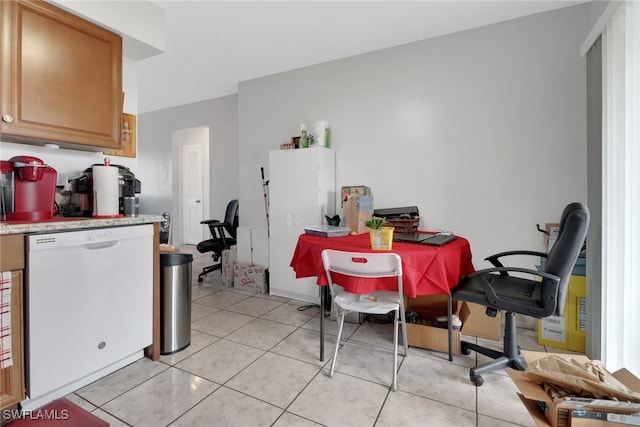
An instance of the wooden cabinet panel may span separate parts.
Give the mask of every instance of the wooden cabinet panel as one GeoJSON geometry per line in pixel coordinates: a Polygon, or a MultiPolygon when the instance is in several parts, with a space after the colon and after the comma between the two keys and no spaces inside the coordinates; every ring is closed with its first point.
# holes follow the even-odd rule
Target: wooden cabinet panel
{"type": "Polygon", "coordinates": [[[4,140],[20,142],[54,142],[70,148],[94,147],[120,149],[122,98],[122,37],[41,1],[7,1],[0,4],[1,39],[2,103],[2,119],[0,129],[4,140]]]}
{"type": "Polygon", "coordinates": [[[14,271],[12,274],[12,288],[11,292],[12,296],[11,312],[12,340],[12,357],[13,363],[10,367],[0,370],[0,410],[16,404],[25,399],[23,356],[23,275],[22,271],[14,271]]]}
{"type": "Polygon", "coordinates": [[[23,357],[23,282],[24,252],[24,237],[21,233],[13,235],[0,235],[0,271],[16,270],[11,272],[12,279],[11,288],[11,322],[12,366],[0,370],[0,410],[17,404],[25,399],[23,357]]]}
{"type": "Polygon", "coordinates": [[[5,271],[20,270],[24,269],[24,234],[11,234],[9,235],[4,235],[0,236],[0,271],[5,271]]]}
{"type": "Polygon", "coordinates": [[[105,155],[112,155],[135,158],[136,156],[136,146],[137,142],[136,131],[136,115],[124,114],[122,115],[121,150],[109,151],[104,152],[105,155]]]}

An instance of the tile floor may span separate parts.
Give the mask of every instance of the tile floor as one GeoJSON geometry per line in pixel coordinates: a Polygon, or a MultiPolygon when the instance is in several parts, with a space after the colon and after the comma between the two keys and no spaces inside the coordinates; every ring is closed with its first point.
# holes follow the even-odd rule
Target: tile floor
{"type": "MultiPolygon", "coordinates": [[[[214,272],[199,286],[196,281],[197,273],[211,260],[187,246],[180,250],[194,253],[191,345],[183,351],[162,357],[157,363],[144,358],[67,396],[71,400],[115,426],[238,426],[245,427],[274,426],[475,426],[480,427],[535,426],[516,394],[515,386],[504,372],[484,375],[485,384],[477,389],[468,379],[469,367],[483,361],[484,356],[456,356],[454,362],[449,362],[446,354],[411,347],[409,357],[400,359],[397,393],[390,391],[392,354],[349,346],[341,349],[333,379],[328,377],[336,323],[329,320],[325,362],[318,360],[319,308],[305,308],[305,303],[266,295],[251,295],[221,286],[220,271],[214,272]]],[[[365,322],[361,325],[347,324],[346,331],[352,339],[370,343],[391,342],[391,326],[365,322]]],[[[533,330],[519,329],[521,348],[543,351],[533,330]]],[[[499,348],[500,342],[487,342],[499,348]]]]}

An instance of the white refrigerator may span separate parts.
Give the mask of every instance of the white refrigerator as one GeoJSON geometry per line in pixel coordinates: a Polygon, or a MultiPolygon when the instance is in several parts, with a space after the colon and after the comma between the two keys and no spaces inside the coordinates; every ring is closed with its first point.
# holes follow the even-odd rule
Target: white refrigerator
{"type": "Polygon", "coordinates": [[[316,278],[295,279],[295,274],[290,264],[299,235],[304,233],[304,226],[326,224],[325,215],[332,216],[336,215],[335,156],[335,150],[323,147],[270,151],[269,156],[269,243],[269,278],[270,294],[319,304],[320,298],[319,288],[316,283],[316,278]]]}

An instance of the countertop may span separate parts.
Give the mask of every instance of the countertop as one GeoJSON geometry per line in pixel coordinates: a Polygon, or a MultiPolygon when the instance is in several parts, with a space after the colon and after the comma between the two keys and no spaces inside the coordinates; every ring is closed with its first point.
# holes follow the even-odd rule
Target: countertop
{"type": "Polygon", "coordinates": [[[99,219],[88,217],[55,217],[49,220],[34,223],[6,222],[0,222],[0,235],[23,233],[29,233],[59,231],[81,229],[129,225],[163,222],[163,217],[159,215],[140,215],[137,217],[129,217],[115,218],[99,219]]]}

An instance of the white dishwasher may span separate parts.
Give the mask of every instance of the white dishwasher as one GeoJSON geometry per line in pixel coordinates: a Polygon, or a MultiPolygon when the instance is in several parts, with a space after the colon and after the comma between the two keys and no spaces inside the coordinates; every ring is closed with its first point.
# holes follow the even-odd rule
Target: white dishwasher
{"type": "Polygon", "coordinates": [[[153,225],[138,225],[30,235],[26,236],[27,260],[25,289],[26,361],[27,399],[22,402],[22,410],[32,410],[81,387],[142,357],[144,348],[152,343],[153,275],[153,225]]]}

